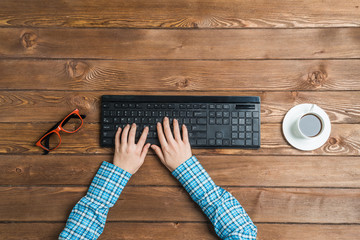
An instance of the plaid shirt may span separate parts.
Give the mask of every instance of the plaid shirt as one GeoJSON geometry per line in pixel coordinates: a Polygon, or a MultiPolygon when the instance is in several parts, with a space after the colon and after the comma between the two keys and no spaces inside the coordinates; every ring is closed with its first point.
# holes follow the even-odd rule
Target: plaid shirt
{"type": "MultiPolygon", "coordinates": [[[[256,239],[257,229],[249,217],[236,199],[228,192],[216,185],[198,161],[194,155],[172,172],[172,173],[186,189],[192,198],[201,208],[213,224],[216,232],[222,239],[231,240],[241,240],[256,239]]],[[[103,162],[94,179],[86,195],[74,207],[70,215],[65,228],[60,234],[59,239],[97,239],[103,231],[105,224],[108,211],[116,202],[121,193],[131,176],[131,174],[112,164],[107,162],[103,162]]]]}

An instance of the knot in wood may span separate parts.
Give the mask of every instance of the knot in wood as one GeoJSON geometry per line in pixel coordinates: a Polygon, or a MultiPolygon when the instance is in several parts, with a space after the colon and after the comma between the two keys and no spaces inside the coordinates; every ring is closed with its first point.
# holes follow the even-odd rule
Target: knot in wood
{"type": "Polygon", "coordinates": [[[31,32],[26,32],[21,36],[20,41],[22,46],[27,49],[30,49],[35,47],[37,43],[37,35],[35,33],[31,32]]]}
{"type": "Polygon", "coordinates": [[[22,170],[20,168],[16,168],[16,172],[20,174],[21,172],[22,174],[22,170]]]}
{"type": "Polygon", "coordinates": [[[308,81],[312,86],[319,87],[323,85],[326,79],[327,75],[327,74],[321,71],[314,71],[308,75],[308,81]]]}
{"type": "Polygon", "coordinates": [[[334,145],[338,143],[338,140],[334,137],[330,137],[329,139],[329,143],[332,145],[334,145]]]}
{"type": "Polygon", "coordinates": [[[79,61],[74,60],[67,62],[65,66],[65,69],[69,77],[73,79],[82,79],[90,70],[90,65],[87,63],[83,61],[79,61]]]}
{"type": "Polygon", "coordinates": [[[175,87],[181,88],[185,88],[189,86],[190,85],[190,81],[189,79],[185,77],[186,78],[181,78],[177,81],[175,85],[177,86],[175,87]]]}

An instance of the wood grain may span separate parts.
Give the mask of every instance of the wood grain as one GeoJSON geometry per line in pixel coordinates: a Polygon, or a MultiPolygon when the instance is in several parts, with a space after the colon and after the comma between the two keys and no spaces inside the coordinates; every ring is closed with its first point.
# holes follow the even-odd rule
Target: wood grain
{"type": "MultiPolygon", "coordinates": [[[[87,123],[96,123],[100,122],[100,104],[102,95],[122,95],[126,94],[141,95],[173,95],[179,93],[168,92],[114,91],[79,91],[70,93],[65,91],[0,91],[1,110],[0,113],[0,122],[44,122],[60,120],[75,108],[79,109],[81,113],[87,115],[86,120],[87,123]]],[[[261,123],[281,123],[287,111],[297,104],[308,103],[314,103],[321,107],[329,116],[331,123],[360,123],[360,91],[308,92],[241,92],[235,91],[217,92],[213,91],[189,92],[183,91],[182,95],[197,95],[256,96],[260,96],[261,100],[261,123]]]]}
{"type": "Polygon", "coordinates": [[[249,91],[312,90],[320,91],[335,90],[339,91],[348,90],[360,90],[360,68],[359,70],[360,60],[254,60],[232,61],[228,60],[216,61],[186,61],[182,60],[162,61],[123,61],[101,60],[54,60],[0,59],[0,74],[2,78],[0,82],[0,89],[5,90],[16,89],[53,90],[90,91],[94,90],[119,91],[177,91],[182,94],[187,94],[188,91],[213,91],[219,94],[230,94],[234,91],[249,91]]]}
{"type": "MultiPolygon", "coordinates": [[[[281,124],[261,124],[261,147],[259,150],[239,149],[193,149],[193,154],[225,154],[260,155],[338,155],[357,156],[360,152],[360,129],[357,124],[332,124],[332,132],[327,142],[321,148],[311,151],[302,151],[292,148],[286,141],[282,135],[281,124]]],[[[0,153],[15,154],[38,154],[42,153],[41,148],[35,146],[35,142],[49,129],[55,124],[53,123],[0,123],[0,131],[3,135],[0,139],[0,153]]],[[[102,148],[99,144],[100,124],[86,124],[75,134],[62,134],[62,145],[56,150],[56,154],[106,154],[114,152],[111,148],[102,148]]]]}
{"type": "Polygon", "coordinates": [[[360,57],[360,28],[335,28],[313,29],[235,29],[221,30],[205,29],[200,31],[186,30],[149,29],[45,29],[0,28],[0,57],[5,58],[72,58],[138,60],[143,59],[228,59],[321,59],[328,58],[347,59],[360,57]]]}
{"type": "MultiPolygon", "coordinates": [[[[347,187],[360,188],[360,157],[314,156],[240,156],[220,155],[215,156],[203,155],[196,155],[215,183],[221,186],[252,186],[305,187],[347,187]]],[[[0,184],[13,186],[20,185],[89,185],[103,160],[112,162],[112,155],[89,156],[67,155],[29,155],[25,156],[19,155],[0,155],[0,184]]],[[[154,155],[148,155],[142,167],[128,182],[128,186],[155,186],[180,186],[178,182],[154,155]]]]}
{"type": "MultiPolygon", "coordinates": [[[[108,221],[104,231],[98,240],[111,239],[133,240],[142,239],[151,239],[168,240],[170,236],[174,240],[184,240],[182,239],[193,240],[197,239],[206,240],[214,240],[219,239],[213,231],[211,224],[203,223],[169,222],[162,223],[120,222],[114,222],[108,221]]],[[[306,239],[329,240],[357,239],[360,229],[360,225],[321,225],[299,224],[262,224],[256,223],[258,230],[258,240],[301,240],[306,239]]],[[[52,240],[57,238],[66,223],[12,223],[6,224],[0,223],[0,238],[10,240],[23,240],[25,235],[27,240],[52,240]]]]}
{"type": "Polygon", "coordinates": [[[152,1],[136,0],[121,2],[114,0],[104,2],[91,0],[83,1],[60,1],[51,0],[45,5],[41,0],[29,1],[24,0],[20,1],[2,0],[0,4],[0,26],[59,27],[94,27],[153,28],[258,28],[311,27],[347,27],[360,25],[359,2],[354,0],[348,1],[337,1],[333,0],[327,1],[312,0],[298,1],[267,1],[263,0],[254,2],[250,0],[243,1],[237,0],[230,3],[224,0],[197,1],[193,0],[187,0],[179,2],[158,0],[152,1]]]}
{"type": "MultiPolygon", "coordinates": [[[[360,189],[285,188],[245,188],[231,187],[226,189],[237,198],[254,222],[289,223],[360,223],[360,217],[358,213],[360,189]]],[[[200,209],[191,199],[182,187],[148,187],[129,187],[125,188],[117,203],[109,212],[108,221],[208,221],[200,209]]],[[[0,187],[0,221],[65,221],[74,205],[87,191],[87,187],[0,187]]]]}

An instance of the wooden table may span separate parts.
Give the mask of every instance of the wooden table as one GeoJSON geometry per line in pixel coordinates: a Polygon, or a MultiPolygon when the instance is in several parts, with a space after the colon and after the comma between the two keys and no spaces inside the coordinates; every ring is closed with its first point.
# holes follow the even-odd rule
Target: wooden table
{"type": "MultiPolygon", "coordinates": [[[[102,161],[112,161],[113,150],[99,147],[99,132],[100,96],[106,94],[172,95],[249,95],[260,96],[262,101],[261,118],[262,145],[260,150],[193,149],[193,151],[217,184],[231,192],[242,204],[258,227],[258,239],[268,240],[337,239],[359,239],[360,227],[360,35],[360,1],[315,0],[291,1],[216,0],[150,1],[143,0],[121,1],[70,0],[58,1],[24,0],[20,1],[2,0],[0,6],[0,239],[55,239],[62,229],[73,206],[83,196],[102,161]],[[317,150],[306,152],[296,150],[287,143],[281,132],[281,122],[286,112],[295,105],[301,103],[315,103],[326,111],[332,121],[332,133],[326,144],[317,150]],[[63,142],[60,148],[47,156],[33,144],[47,129],[76,107],[87,116],[84,126],[77,134],[62,134],[63,142]]],[[[217,239],[209,221],[178,183],[151,152],[137,174],[132,177],[116,205],[110,212],[102,239],[217,239]]]]}

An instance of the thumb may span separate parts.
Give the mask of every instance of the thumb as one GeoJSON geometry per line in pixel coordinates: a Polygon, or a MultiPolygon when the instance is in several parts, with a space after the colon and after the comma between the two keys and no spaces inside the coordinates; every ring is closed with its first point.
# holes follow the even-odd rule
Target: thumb
{"type": "Polygon", "coordinates": [[[151,148],[155,151],[156,155],[160,158],[161,162],[164,163],[164,158],[161,148],[156,145],[151,145],[151,148]]]}

